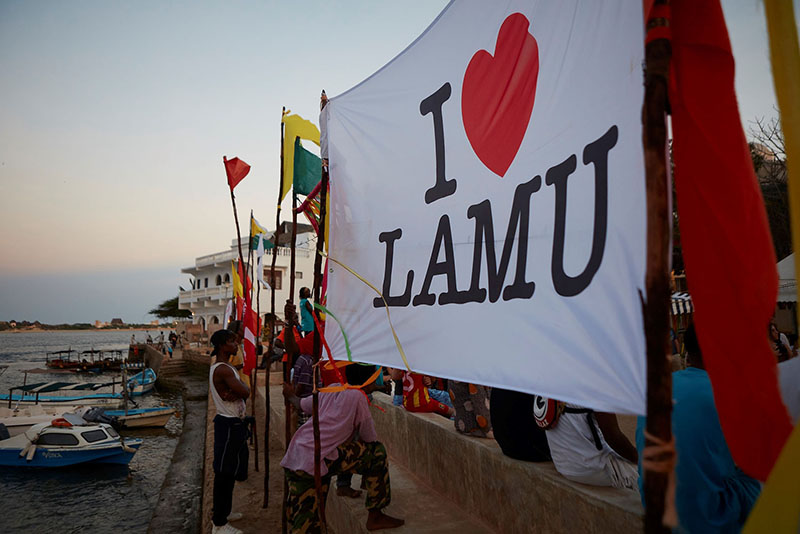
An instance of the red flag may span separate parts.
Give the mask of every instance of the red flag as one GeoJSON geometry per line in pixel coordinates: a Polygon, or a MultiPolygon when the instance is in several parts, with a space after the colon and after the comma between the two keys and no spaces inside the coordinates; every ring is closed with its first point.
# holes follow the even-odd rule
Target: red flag
{"type": "Polygon", "coordinates": [[[225,166],[228,183],[231,190],[233,190],[240,181],[246,177],[250,170],[250,166],[248,164],[236,157],[229,160],[225,157],[222,158],[225,166]]]}
{"type": "Polygon", "coordinates": [[[250,293],[252,285],[249,277],[243,270],[241,263],[237,261],[237,268],[239,279],[241,282],[243,291],[244,299],[240,297],[236,297],[236,317],[242,319],[244,306],[246,300],[248,306],[247,307],[249,310],[250,298],[250,293]]]}
{"type": "Polygon", "coordinates": [[[244,337],[243,341],[244,349],[244,354],[243,369],[245,374],[250,375],[256,364],[256,343],[258,327],[258,322],[256,310],[251,309],[249,296],[246,295],[246,309],[244,319],[244,337]]]}
{"type": "Polygon", "coordinates": [[[776,303],[777,291],[776,263],[764,206],[740,119],[734,88],[734,62],[722,10],[718,0],[673,0],[671,29],[673,54],[669,93],[674,141],[675,174],[683,254],[694,305],[698,336],[702,346],[704,363],[712,383],[719,420],[735,462],[748,474],[763,481],[769,473],[792,429],[790,419],[779,392],[776,361],[767,341],[767,327],[776,303]]]}

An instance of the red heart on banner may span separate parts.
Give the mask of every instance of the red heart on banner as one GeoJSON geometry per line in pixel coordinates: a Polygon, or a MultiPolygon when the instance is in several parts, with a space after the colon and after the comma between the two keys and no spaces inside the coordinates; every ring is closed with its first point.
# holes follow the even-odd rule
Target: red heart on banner
{"type": "Polygon", "coordinates": [[[461,97],[462,118],[467,136],[476,155],[490,170],[502,178],[516,156],[528,126],[534,103],[539,70],[538,41],[528,32],[529,20],[519,12],[506,17],[499,31],[493,56],[485,50],[480,50],[473,55],[465,72],[461,97]]]}

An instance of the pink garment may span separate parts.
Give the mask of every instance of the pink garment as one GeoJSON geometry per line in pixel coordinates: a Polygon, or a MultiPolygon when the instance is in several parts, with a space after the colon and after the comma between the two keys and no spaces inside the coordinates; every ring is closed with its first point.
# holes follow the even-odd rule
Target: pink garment
{"type": "MultiPolygon", "coordinates": [[[[319,394],[319,422],[321,450],[321,458],[333,460],[338,458],[337,447],[351,440],[357,430],[360,441],[369,442],[377,441],[377,436],[366,397],[362,391],[349,389],[339,392],[319,394]]],[[[314,470],[314,442],[312,421],[310,420],[298,429],[291,441],[286,454],[281,462],[281,466],[293,471],[300,470],[313,476],[314,470]]],[[[312,410],[313,397],[309,396],[300,400],[302,411],[310,414],[312,410]]],[[[320,465],[322,476],[328,472],[327,466],[323,460],[320,465]]]]}

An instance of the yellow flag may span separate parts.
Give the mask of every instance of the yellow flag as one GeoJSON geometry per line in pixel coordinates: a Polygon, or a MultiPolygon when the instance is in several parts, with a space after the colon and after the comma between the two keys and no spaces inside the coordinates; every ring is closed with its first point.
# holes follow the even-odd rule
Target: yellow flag
{"type": "Polygon", "coordinates": [[[294,172],[294,148],[296,138],[310,140],[319,146],[320,142],[320,133],[318,128],[312,123],[297,115],[285,115],[282,120],[284,124],[283,159],[283,172],[282,189],[279,204],[283,199],[292,187],[294,172]]]}
{"type": "MultiPolygon", "coordinates": [[[[787,166],[790,212],[793,246],[796,251],[800,245],[800,162],[800,107],[800,48],[795,16],[792,2],[785,0],[766,0],[764,2],[770,46],[772,73],[784,136],[787,166]]],[[[800,262],[795,262],[796,276],[800,277],[800,262]]]]}
{"type": "Polygon", "coordinates": [[[251,238],[259,234],[263,234],[265,235],[268,233],[266,229],[262,227],[256,219],[251,215],[251,221],[250,219],[251,224],[250,233],[251,238]]]}
{"type": "Polygon", "coordinates": [[[236,268],[236,263],[233,261],[231,261],[231,265],[233,285],[234,296],[239,298],[243,298],[243,287],[236,268]]]}
{"type": "Polygon", "coordinates": [[[800,531],[800,479],[797,475],[800,462],[800,425],[797,425],[783,449],[743,529],[743,534],[755,534],[768,532],[772,534],[795,534],[800,531]]]}

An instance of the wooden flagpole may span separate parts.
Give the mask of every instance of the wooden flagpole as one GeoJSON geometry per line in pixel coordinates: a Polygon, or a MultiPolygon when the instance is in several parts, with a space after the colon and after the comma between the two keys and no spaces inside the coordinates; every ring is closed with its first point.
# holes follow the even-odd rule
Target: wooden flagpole
{"type": "MultiPolygon", "coordinates": [[[[250,377],[251,395],[251,415],[253,418],[251,439],[254,446],[254,470],[259,473],[258,445],[257,424],[255,419],[256,411],[255,405],[256,401],[257,373],[257,354],[255,354],[256,364],[252,370],[250,377]]],[[[255,275],[254,254],[252,248],[252,235],[249,235],[248,252],[248,260],[250,268],[250,300],[251,304],[248,313],[252,312],[254,292],[253,282],[255,281],[255,275]]],[[[253,332],[257,342],[258,325],[261,323],[257,313],[257,319],[256,332],[253,332]]],[[[253,214],[251,209],[251,222],[250,226],[252,229],[252,222],[253,214]]],[[[254,344],[254,352],[256,349],[257,344],[254,344]]],[[[252,234],[249,230],[247,234],[252,234]]]]}
{"type": "MultiPolygon", "coordinates": [[[[642,300],[647,356],[647,433],[668,444],[672,438],[671,426],[672,394],[671,364],[669,358],[669,311],[670,295],[669,272],[669,230],[672,219],[668,209],[667,138],[666,116],[668,112],[668,86],[671,46],[667,31],[669,24],[669,0],[656,0],[647,20],[645,54],[645,94],[642,112],[647,204],[647,243],[646,300],[642,300]]],[[[644,473],[645,519],[645,532],[650,534],[670,532],[663,521],[669,473],[647,469],[644,473]]]]}
{"type": "MultiPolygon", "coordinates": [[[[328,181],[328,169],[323,159],[322,166],[320,197],[320,213],[319,230],[317,238],[317,253],[315,257],[313,291],[314,302],[321,303],[321,292],[323,276],[322,269],[322,254],[324,250],[326,226],[326,208],[328,181]]],[[[315,371],[314,378],[314,384],[312,396],[312,417],[314,444],[314,475],[318,506],[319,519],[323,533],[327,532],[325,509],[325,502],[322,498],[321,483],[321,444],[319,422],[319,393],[316,385],[317,375],[315,371]]],[[[314,327],[313,351],[314,367],[318,372],[318,366],[321,356],[322,347],[320,328],[314,327]]],[[[327,98],[323,89],[320,108],[322,112],[327,102],[327,98]]]]}
{"type": "MultiPolygon", "coordinates": [[[[286,110],[285,105],[282,109],[281,124],[280,174],[278,200],[276,218],[275,240],[273,250],[273,254],[271,266],[271,305],[273,313],[275,312],[275,286],[276,280],[275,271],[276,261],[281,235],[281,227],[280,218],[283,187],[284,159],[284,124],[283,120],[286,110]]],[[[285,398],[284,403],[285,425],[284,429],[285,435],[285,448],[288,448],[291,435],[291,429],[290,422],[291,408],[290,403],[285,398]]],[[[288,480],[283,476],[282,522],[282,534],[287,534],[286,508],[288,493],[288,480]]],[[[287,362],[283,362],[282,366],[284,382],[289,382],[289,370],[287,362]]],[[[268,482],[265,478],[265,488],[268,482]]]]}

